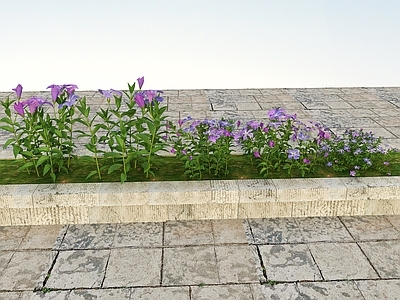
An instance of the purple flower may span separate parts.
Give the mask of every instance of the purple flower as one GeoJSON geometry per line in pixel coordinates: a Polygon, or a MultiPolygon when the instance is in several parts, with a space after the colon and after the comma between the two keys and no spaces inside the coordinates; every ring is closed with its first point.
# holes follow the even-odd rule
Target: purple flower
{"type": "Polygon", "coordinates": [[[51,92],[52,100],[55,101],[58,97],[61,91],[61,87],[58,85],[53,85],[51,88],[51,92]]]}
{"type": "Polygon", "coordinates": [[[253,155],[254,153],[254,157],[258,158],[262,158],[261,157],[258,151],[254,151],[253,155]]]}
{"type": "Polygon", "coordinates": [[[150,104],[153,100],[153,98],[155,98],[157,94],[157,92],[153,90],[149,90],[145,91],[145,93],[150,104]]]}
{"type": "Polygon", "coordinates": [[[275,146],[275,142],[272,140],[270,140],[269,143],[269,147],[272,148],[275,146]]]}
{"type": "Polygon", "coordinates": [[[112,89],[108,90],[103,90],[99,89],[98,91],[106,98],[111,98],[114,96],[112,95],[122,96],[122,92],[121,91],[112,89]]]}
{"type": "Polygon", "coordinates": [[[139,89],[141,89],[143,85],[144,81],[144,77],[141,77],[137,79],[139,85],[139,89]]]}
{"type": "Polygon", "coordinates": [[[45,104],[49,104],[49,105],[53,106],[52,103],[49,102],[42,98],[41,98],[34,96],[23,102],[24,106],[28,105],[30,113],[32,114],[36,112],[37,108],[45,104]]]}
{"type": "Polygon", "coordinates": [[[350,176],[355,177],[356,176],[356,172],[357,171],[353,170],[351,171],[350,172],[350,176]]]}
{"type": "Polygon", "coordinates": [[[354,155],[358,155],[358,154],[362,153],[362,150],[359,148],[354,151],[354,155]]]}
{"type": "Polygon", "coordinates": [[[310,160],[305,158],[304,157],[303,162],[306,164],[310,164],[310,160]]]}
{"type": "Polygon", "coordinates": [[[71,107],[75,104],[77,99],[79,99],[79,96],[78,96],[74,94],[70,94],[68,97],[68,98],[64,103],[60,104],[58,108],[61,109],[63,107],[71,107]]]}
{"type": "Polygon", "coordinates": [[[288,159],[293,159],[298,160],[300,157],[300,151],[297,149],[288,149],[288,159]]]}
{"type": "Polygon", "coordinates": [[[391,164],[390,163],[386,161],[382,163],[387,166],[387,165],[391,164]]]}
{"type": "Polygon", "coordinates": [[[331,167],[332,166],[332,162],[328,162],[326,165],[326,166],[331,167]]]}
{"type": "Polygon", "coordinates": [[[137,103],[140,108],[143,108],[145,105],[145,98],[143,93],[139,92],[135,94],[134,99],[136,103],[137,103]]]}
{"type": "Polygon", "coordinates": [[[18,101],[21,99],[22,92],[23,88],[21,84],[18,84],[16,88],[15,88],[11,90],[15,91],[18,101]]]}
{"type": "Polygon", "coordinates": [[[187,151],[185,149],[180,152],[184,155],[188,154],[187,153],[187,151]]]}
{"type": "Polygon", "coordinates": [[[355,171],[356,170],[359,170],[360,168],[360,167],[356,165],[357,166],[354,166],[355,171]]]}
{"type": "Polygon", "coordinates": [[[65,84],[61,86],[61,91],[66,90],[68,94],[69,95],[74,93],[76,88],[77,89],[78,89],[77,85],[73,84],[65,84]]]}
{"type": "Polygon", "coordinates": [[[18,103],[14,103],[14,108],[17,113],[22,116],[24,116],[25,111],[24,110],[24,103],[20,102],[16,102],[18,103]]]}
{"type": "Polygon", "coordinates": [[[175,148],[171,148],[170,152],[171,150],[171,153],[175,154],[176,153],[176,149],[175,148]]]}
{"type": "Polygon", "coordinates": [[[372,165],[372,162],[369,160],[371,159],[365,158],[363,159],[366,164],[370,166],[372,165]]]}

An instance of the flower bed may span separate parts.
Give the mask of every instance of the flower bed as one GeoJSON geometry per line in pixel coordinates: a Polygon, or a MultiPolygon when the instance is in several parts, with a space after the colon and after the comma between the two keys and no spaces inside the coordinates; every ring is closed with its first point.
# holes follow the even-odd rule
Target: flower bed
{"type": "Polygon", "coordinates": [[[143,171],[145,179],[156,176],[154,165],[156,158],[168,152],[173,153],[184,166],[184,172],[188,177],[201,179],[206,176],[222,177],[228,175],[233,151],[244,153],[249,159],[249,163],[257,166],[260,174],[267,177],[271,174],[299,174],[303,177],[313,173],[322,166],[338,172],[346,172],[350,176],[359,176],[374,170],[390,175],[390,163],[396,155],[396,150],[383,147],[381,139],[368,132],[361,130],[349,130],[340,136],[334,136],[330,130],[315,122],[305,123],[299,121],[295,115],[287,114],[283,108],[275,108],[268,111],[269,121],[263,122],[254,120],[249,122],[226,120],[192,120],[190,116],[180,119],[174,124],[165,117],[166,107],[163,103],[162,91],[142,90],[144,79],[143,77],[133,84],[126,91],[108,90],[99,90],[107,102],[107,106],[94,113],[84,97],[80,97],[76,92],[77,86],[72,84],[62,85],[50,85],[51,99],[33,97],[22,101],[22,86],[18,85],[14,90],[16,94],[16,100],[6,99],[1,102],[6,114],[0,121],[0,128],[12,134],[4,145],[12,147],[15,158],[20,157],[24,160],[20,170],[38,176],[50,176],[55,183],[58,175],[70,172],[73,161],[84,160],[92,164],[92,169],[87,172],[87,179],[97,176],[100,180],[105,174],[119,173],[118,179],[122,182],[129,181],[130,170],[139,168],[143,171]],[[91,155],[79,157],[76,154],[76,147],[82,142],[91,155]]]}

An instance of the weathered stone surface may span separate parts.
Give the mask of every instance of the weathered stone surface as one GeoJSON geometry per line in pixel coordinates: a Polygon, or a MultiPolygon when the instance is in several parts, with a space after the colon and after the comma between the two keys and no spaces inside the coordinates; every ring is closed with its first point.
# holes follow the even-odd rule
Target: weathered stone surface
{"type": "Polygon", "coordinates": [[[261,288],[261,294],[259,291],[255,300],[269,299],[280,300],[297,300],[302,299],[297,287],[298,286],[294,283],[284,283],[286,284],[268,285],[270,284],[262,285],[261,288]],[[261,297],[264,296],[263,298],[261,297]]]}
{"type": "Polygon", "coordinates": [[[18,249],[52,249],[55,243],[56,239],[59,235],[62,228],[62,225],[44,225],[42,226],[30,226],[29,230],[26,235],[23,239],[18,249]]]}
{"type": "Polygon", "coordinates": [[[259,282],[259,278],[256,270],[256,266],[259,262],[255,260],[255,255],[250,246],[248,245],[225,245],[223,246],[216,246],[215,249],[217,261],[217,265],[219,278],[219,283],[248,283],[259,282]]]}
{"type": "Polygon", "coordinates": [[[391,241],[367,242],[360,242],[359,244],[363,251],[377,271],[382,278],[400,278],[400,240],[393,240],[391,241]]]}
{"type": "Polygon", "coordinates": [[[378,280],[357,281],[356,283],[363,296],[365,300],[382,299],[400,299],[400,280],[382,280],[376,281],[378,280]]]}
{"type": "Polygon", "coordinates": [[[268,280],[277,281],[290,281],[313,280],[321,280],[322,278],[307,246],[303,244],[281,244],[279,245],[261,245],[259,248],[264,264],[267,277],[268,280]]]}
{"type": "Polygon", "coordinates": [[[116,230],[113,246],[114,247],[161,247],[163,239],[163,223],[159,222],[160,223],[147,222],[149,223],[138,223],[118,224],[116,230]]]}
{"type": "Polygon", "coordinates": [[[239,203],[238,218],[242,219],[249,218],[267,218],[288,217],[292,217],[292,212],[293,202],[267,202],[263,203],[259,202],[254,203],[239,203]]]}
{"type": "Polygon", "coordinates": [[[62,243],[59,248],[64,250],[67,249],[94,249],[109,248],[113,244],[116,228],[116,224],[85,224],[83,225],[70,225],[62,243]]]}
{"type": "Polygon", "coordinates": [[[248,243],[247,239],[243,225],[243,220],[233,219],[231,220],[212,220],[213,235],[216,244],[242,243],[248,243]]]}
{"type": "Polygon", "coordinates": [[[378,276],[368,262],[368,261],[361,251],[355,243],[314,243],[308,245],[318,266],[321,271],[322,275],[325,280],[338,280],[361,279],[371,279],[378,278],[378,276]]]}
{"type": "Polygon", "coordinates": [[[119,300],[126,299],[130,299],[131,294],[131,290],[126,288],[123,288],[119,289],[88,289],[76,290],[72,290],[70,295],[68,299],[81,300],[96,299],[119,300]]]}
{"type": "Polygon", "coordinates": [[[50,266],[49,263],[51,255],[51,251],[28,251],[26,252],[15,252],[11,260],[4,271],[0,274],[0,290],[7,290],[11,291],[16,290],[33,290],[41,277],[42,273],[47,271],[50,266]]]}
{"type": "Polygon", "coordinates": [[[4,227],[0,226],[0,250],[16,250],[20,245],[22,241],[22,240],[26,235],[29,230],[29,226],[8,226],[4,227]]]}
{"type": "Polygon", "coordinates": [[[51,291],[44,293],[45,292],[40,292],[30,293],[31,297],[26,299],[35,300],[42,300],[40,299],[49,300],[58,300],[77,299],[70,295],[70,291],[51,291]]]}
{"type": "Polygon", "coordinates": [[[299,218],[295,219],[298,225],[300,230],[303,237],[306,242],[332,241],[354,241],[346,229],[337,217],[310,217],[308,218],[299,218]]]}
{"type": "Polygon", "coordinates": [[[250,219],[249,222],[253,235],[253,242],[257,244],[270,244],[293,243],[305,241],[301,234],[295,219],[291,218],[275,218],[273,219],[250,219]]]}
{"type": "Polygon", "coordinates": [[[391,216],[386,216],[386,217],[393,226],[400,232],[400,215],[395,215],[391,216]]]}
{"type": "Polygon", "coordinates": [[[354,282],[348,281],[340,281],[338,282],[319,282],[299,283],[297,284],[299,295],[303,297],[303,299],[343,299],[354,300],[358,299],[363,300],[363,296],[357,288],[354,282]]]}
{"type": "Polygon", "coordinates": [[[164,243],[166,246],[183,245],[191,245],[214,244],[211,221],[206,220],[204,221],[170,221],[165,223],[164,243]]]}
{"type": "Polygon", "coordinates": [[[162,299],[185,300],[190,300],[189,291],[189,287],[156,287],[154,288],[133,288],[132,291],[131,299],[151,300],[156,299],[162,299]]]}
{"type": "Polygon", "coordinates": [[[253,300],[251,290],[249,285],[216,285],[211,286],[198,286],[192,287],[192,300],[201,300],[218,299],[237,300],[235,299],[248,300],[253,300]]]}
{"type": "Polygon", "coordinates": [[[112,249],[103,286],[108,287],[142,286],[154,286],[160,284],[161,277],[161,265],[162,249],[150,249],[123,248],[119,249],[112,249]]]}
{"type": "Polygon", "coordinates": [[[163,277],[162,285],[168,286],[173,285],[188,285],[211,284],[218,282],[218,272],[214,249],[214,246],[196,246],[194,247],[172,248],[164,248],[163,274],[162,279],[163,277]]]}
{"type": "Polygon", "coordinates": [[[72,251],[62,251],[60,252],[46,285],[47,288],[61,289],[84,288],[89,288],[100,287],[104,277],[106,264],[110,254],[110,250],[74,250],[72,251]]]}
{"type": "Polygon", "coordinates": [[[341,219],[353,237],[357,240],[363,241],[365,240],[388,239],[394,238],[395,239],[400,239],[400,234],[393,226],[388,220],[385,216],[360,216],[358,217],[341,217],[341,219]]]}
{"type": "MultiPolygon", "coordinates": [[[[32,292],[0,292],[0,300],[31,300],[32,298],[31,299],[32,292]]],[[[33,298],[34,300],[36,299],[34,298],[33,298]]]]}

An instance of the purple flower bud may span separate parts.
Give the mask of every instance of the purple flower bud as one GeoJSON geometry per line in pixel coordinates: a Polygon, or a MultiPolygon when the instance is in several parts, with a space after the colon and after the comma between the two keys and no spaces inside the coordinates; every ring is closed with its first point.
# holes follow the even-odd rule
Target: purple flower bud
{"type": "Polygon", "coordinates": [[[137,103],[140,108],[143,108],[145,105],[145,98],[143,94],[144,93],[139,92],[135,94],[134,99],[136,103],[137,103]]]}
{"type": "Polygon", "coordinates": [[[357,171],[353,170],[351,171],[350,172],[350,176],[355,177],[356,176],[356,172],[357,171]]]}
{"type": "Polygon", "coordinates": [[[15,88],[11,90],[15,91],[18,101],[21,99],[22,92],[23,88],[21,84],[18,84],[16,88],[15,88]]]}
{"type": "Polygon", "coordinates": [[[139,89],[142,89],[142,87],[144,83],[144,77],[141,77],[137,79],[139,85],[139,89]]]}
{"type": "Polygon", "coordinates": [[[22,116],[24,116],[25,111],[24,110],[24,103],[20,102],[16,102],[18,103],[14,103],[14,108],[17,113],[22,116]]]}
{"type": "Polygon", "coordinates": [[[303,162],[306,164],[310,164],[310,160],[305,158],[304,157],[303,162]]]}
{"type": "Polygon", "coordinates": [[[261,157],[258,151],[254,151],[254,153],[253,153],[256,158],[261,158],[261,157]]]}

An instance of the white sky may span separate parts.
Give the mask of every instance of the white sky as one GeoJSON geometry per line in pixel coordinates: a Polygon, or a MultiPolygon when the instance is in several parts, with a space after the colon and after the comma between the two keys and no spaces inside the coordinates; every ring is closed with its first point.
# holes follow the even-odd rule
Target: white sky
{"type": "Polygon", "coordinates": [[[95,89],[126,88],[126,83],[135,81],[139,76],[145,76],[145,89],[310,87],[365,86],[400,86],[400,1],[388,0],[278,0],[100,0],[0,0],[0,91],[9,91],[21,82],[25,90],[43,90],[50,84],[75,83],[82,90],[95,89]]]}

